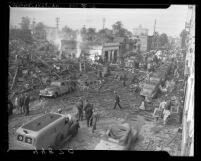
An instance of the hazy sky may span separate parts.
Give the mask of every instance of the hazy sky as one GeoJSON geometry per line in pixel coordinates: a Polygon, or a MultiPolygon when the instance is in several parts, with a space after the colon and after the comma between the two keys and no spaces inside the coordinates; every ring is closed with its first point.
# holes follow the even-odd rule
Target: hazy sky
{"type": "Polygon", "coordinates": [[[104,17],[106,19],[105,26],[107,28],[112,29],[112,25],[118,20],[122,22],[124,27],[133,33],[133,28],[138,27],[141,23],[141,25],[149,30],[149,35],[153,34],[154,26],[154,19],[156,19],[156,31],[160,33],[165,33],[169,36],[179,36],[180,33],[185,26],[185,23],[187,16],[188,5],[172,5],[167,9],[105,9],[83,8],[24,8],[14,7],[10,8],[10,24],[18,26],[21,21],[21,17],[26,16],[30,17],[32,20],[34,17],[36,22],[40,22],[40,21],[49,26],[56,27],[56,17],[59,17],[60,19],[59,27],[60,29],[66,25],[74,29],[81,29],[84,24],[87,28],[90,27],[96,28],[98,30],[104,26],[102,21],[104,17]]]}

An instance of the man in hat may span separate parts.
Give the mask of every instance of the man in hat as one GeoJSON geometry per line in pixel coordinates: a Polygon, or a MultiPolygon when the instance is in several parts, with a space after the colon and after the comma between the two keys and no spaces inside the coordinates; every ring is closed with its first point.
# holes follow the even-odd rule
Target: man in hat
{"type": "Polygon", "coordinates": [[[85,114],[87,121],[87,127],[93,126],[92,125],[92,119],[91,119],[93,112],[93,104],[89,103],[88,99],[86,99],[85,107],[84,108],[85,114]]]}
{"type": "Polygon", "coordinates": [[[23,94],[21,94],[19,98],[19,99],[20,113],[22,113],[20,114],[25,113],[24,104],[24,100],[25,98],[23,94]]]}
{"type": "Polygon", "coordinates": [[[120,96],[116,93],[118,92],[114,91],[115,97],[115,102],[113,110],[114,108],[115,110],[116,106],[117,104],[121,110],[122,108],[120,104],[120,96]]]}
{"type": "Polygon", "coordinates": [[[80,98],[76,106],[78,111],[78,120],[81,121],[83,120],[83,102],[82,98],[80,98]]]}
{"type": "Polygon", "coordinates": [[[25,115],[29,115],[29,110],[30,96],[27,94],[25,94],[24,104],[25,114],[25,115]]]}

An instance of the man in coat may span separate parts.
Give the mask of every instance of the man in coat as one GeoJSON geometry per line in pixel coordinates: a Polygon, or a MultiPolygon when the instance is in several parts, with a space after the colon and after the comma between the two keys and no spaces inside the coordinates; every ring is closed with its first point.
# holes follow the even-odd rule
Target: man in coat
{"type": "Polygon", "coordinates": [[[23,113],[25,113],[24,104],[24,95],[22,93],[19,98],[19,101],[20,111],[21,115],[23,113]]]}
{"type": "Polygon", "coordinates": [[[24,103],[25,115],[29,115],[29,106],[30,100],[30,96],[26,94],[25,96],[24,103]]]}
{"type": "Polygon", "coordinates": [[[87,127],[88,127],[92,126],[92,122],[93,120],[91,118],[93,114],[93,104],[91,104],[87,101],[89,100],[86,100],[86,103],[84,108],[85,114],[87,121],[87,127]]]}
{"type": "Polygon", "coordinates": [[[114,91],[115,97],[115,102],[113,110],[114,109],[115,109],[117,105],[118,105],[121,110],[122,108],[120,104],[120,96],[116,93],[118,92],[114,91]]]}
{"type": "Polygon", "coordinates": [[[83,120],[83,101],[80,97],[80,99],[77,104],[76,106],[78,111],[78,120],[81,121],[83,120]]]}

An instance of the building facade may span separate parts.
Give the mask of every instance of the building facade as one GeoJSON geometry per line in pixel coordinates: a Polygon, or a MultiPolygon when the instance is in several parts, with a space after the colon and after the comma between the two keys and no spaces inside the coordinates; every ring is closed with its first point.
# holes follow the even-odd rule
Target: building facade
{"type": "Polygon", "coordinates": [[[103,45],[102,52],[102,57],[104,61],[104,62],[113,63],[115,64],[115,62],[116,64],[120,55],[121,49],[121,44],[116,42],[116,43],[114,42],[112,43],[106,43],[103,45]]]}
{"type": "Polygon", "coordinates": [[[102,50],[102,57],[104,61],[104,62],[113,63],[115,63],[114,64],[123,62],[124,57],[128,55],[132,52],[137,52],[138,48],[137,47],[137,41],[134,40],[121,37],[117,37],[112,41],[114,42],[106,43],[104,44],[102,50]]]}
{"type": "Polygon", "coordinates": [[[141,24],[138,28],[134,28],[133,31],[133,37],[134,39],[138,39],[140,46],[140,52],[146,52],[148,48],[148,29],[144,28],[142,28],[141,24]]]}
{"type": "Polygon", "coordinates": [[[189,33],[187,37],[187,47],[185,65],[185,69],[184,73],[186,78],[185,93],[185,99],[183,112],[182,131],[182,136],[181,155],[184,156],[194,156],[194,107],[194,97],[195,73],[194,74],[195,68],[195,6],[193,5],[189,5],[189,9],[188,12],[189,12],[191,16],[189,21],[186,22],[190,25],[185,27],[187,28],[186,29],[189,33]]]}
{"type": "Polygon", "coordinates": [[[75,58],[78,51],[77,48],[77,42],[73,40],[61,40],[61,49],[63,56],[70,58],[75,58]]]}

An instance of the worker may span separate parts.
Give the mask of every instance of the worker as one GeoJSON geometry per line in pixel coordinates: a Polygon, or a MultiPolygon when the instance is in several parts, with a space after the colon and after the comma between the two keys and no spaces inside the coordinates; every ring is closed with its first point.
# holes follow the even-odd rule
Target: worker
{"type": "Polygon", "coordinates": [[[29,115],[29,110],[30,96],[27,94],[25,94],[24,104],[25,114],[25,115],[29,115]]]}
{"type": "Polygon", "coordinates": [[[80,99],[77,104],[76,106],[78,111],[78,120],[81,121],[83,120],[83,101],[80,97],[80,99]]]}
{"type": "Polygon", "coordinates": [[[21,114],[25,113],[24,106],[24,95],[22,93],[19,98],[20,112],[21,114]]]}
{"type": "Polygon", "coordinates": [[[113,110],[114,108],[115,110],[116,106],[117,104],[121,110],[122,108],[120,104],[120,96],[116,93],[118,92],[114,91],[115,97],[115,102],[113,110]]]}
{"type": "Polygon", "coordinates": [[[93,126],[92,125],[92,121],[94,120],[91,119],[93,112],[93,104],[89,103],[90,102],[86,99],[85,105],[84,109],[87,122],[87,127],[93,126]]]}
{"type": "Polygon", "coordinates": [[[14,109],[12,101],[9,99],[8,100],[8,114],[10,117],[13,113],[13,107],[14,109]]]}
{"type": "Polygon", "coordinates": [[[20,108],[20,104],[19,100],[20,100],[18,96],[16,96],[15,100],[14,105],[16,109],[18,114],[22,113],[21,112],[20,108]]]}
{"type": "Polygon", "coordinates": [[[99,116],[96,109],[94,107],[93,112],[93,116],[92,117],[93,121],[92,119],[93,124],[92,122],[93,126],[92,128],[92,132],[93,134],[95,129],[96,131],[96,124],[99,118],[99,116]]]}
{"type": "Polygon", "coordinates": [[[171,113],[170,112],[171,106],[171,102],[169,99],[166,104],[165,108],[163,112],[163,124],[165,125],[167,123],[167,119],[168,119],[171,113]]]}

